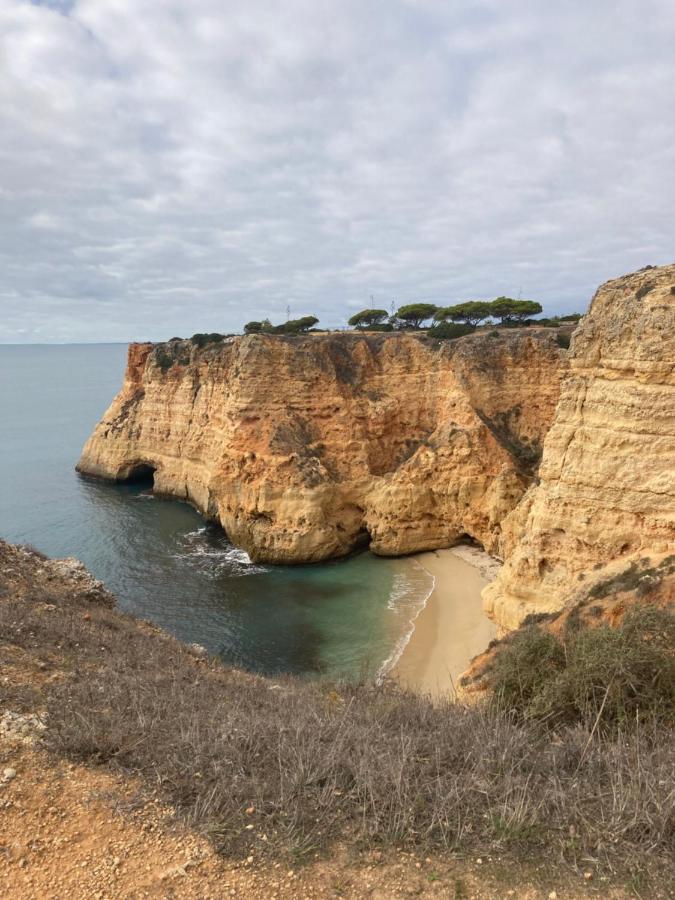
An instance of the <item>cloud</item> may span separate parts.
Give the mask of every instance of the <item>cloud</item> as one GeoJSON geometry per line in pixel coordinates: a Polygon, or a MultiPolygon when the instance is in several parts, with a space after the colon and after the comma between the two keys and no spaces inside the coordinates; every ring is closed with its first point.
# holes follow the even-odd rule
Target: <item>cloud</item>
{"type": "Polygon", "coordinates": [[[5,0],[0,9],[0,273],[0,341],[126,340],[238,329],[250,318],[316,313],[325,325],[338,325],[373,296],[378,307],[422,298],[439,302],[517,293],[541,300],[549,312],[582,309],[599,282],[643,265],[674,260],[675,161],[675,8],[667,0],[536,3],[532,0],[455,2],[436,0],[341,1],[203,0],[55,0],[39,3],[5,0]]]}

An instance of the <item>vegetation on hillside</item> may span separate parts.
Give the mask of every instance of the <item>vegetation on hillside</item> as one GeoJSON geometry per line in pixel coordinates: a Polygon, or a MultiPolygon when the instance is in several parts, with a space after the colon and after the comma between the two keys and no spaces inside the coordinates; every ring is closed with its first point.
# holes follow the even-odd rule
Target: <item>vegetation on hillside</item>
{"type": "Polygon", "coordinates": [[[309,858],[334,844],[496,854],[516,858],[546,857],[550,861],[643,879],[655,874],[661,887],[673,881],[672,851],[675,786],[673,780],[673,614],[640,611],[618,629],[579,635],[564,648],[531,635],[513,641],[498,676],[493,702],[466,707],[450,701],[435,703],[389,684],[342,687],[287,678],[271,681],[224,668],[217,660],[202,657],[164,634],[74,592],[58,590],[51,580],[22,592],[14,586],[0,595],[0,645],[59,672],[59,677],[3,687],[5,705],[31,711],[42,701],[48,708],[47,744],[57,753],[138,774],[188,822],[206,831],[223,852],[237,856],[309,858]]]}
{"type": "Polygon", "coordinates": [[[399,307],[395,315],[395,319],[405,327],[420,328],[423,322],[433,317],[439,308],[435,305],[430,303],[413,303],[399,307]]]}
{"type": "Polygon", "coordinates": [[[350,326],[358,328],[371,328],[383,324],[389,315],[386,309],[372,309],[368,308],[360,311],[349,318],[348,323],[350,326]]]}
{"type": "Polygon", "coordinates": [[[580,722],[606,732],[618,733],[623,729],[633,727],[639,720],[658,721],[670,727],[675,727],[675,616],[671,611],[644,604],[628,611],[620,627],[568,628],[562,642],[549,632],[533,625],[516,632],[497,657],[491,675],[494,686],[493,701],[501,708],[511,710],[522,720],[537,720],[552,728],[580,722]]]}
{"type": "MultiPolygon", "coordinates": [[[[413,330],[426,329],[431,336],[443,339],[453,339],[470,333],[484,322],[496,322],[502,327],[514,327],[536,323],[548,327],[555,327],[576,322],[581,318],[581,314],[572,314],[560,317],[533,319],[542,312],[542,305],[535,301],[515,299],[501,296],[492,301],[482,300],[466,301],[441,308],[434,304],[421,302],[402,305],[391,315],[384,308],[365,308],[353,314],[348,320],[348,325],[358,330],[378,331],[413,330]],[[434,320],[430,327],[429,320],[434,320]]],[[[268,319],[248,322],[244,327],[244,333],[285,334],[302,334],[314,329],[319,320],[314,316],[307,316],[274,326],[268,319]]]]}
{"type": "Polygon", "coordinates": [[[262,333],[269,334],[281,334],[292,335],[305,333],[312,329],[318,324],[319,320],[316,316],[311,315],[302,317],[298,319],[290,319],[284,323],[275,326],[267,319],[260,321],[252,321],[245,324],[244,329],[246,334],[262,333]]]}

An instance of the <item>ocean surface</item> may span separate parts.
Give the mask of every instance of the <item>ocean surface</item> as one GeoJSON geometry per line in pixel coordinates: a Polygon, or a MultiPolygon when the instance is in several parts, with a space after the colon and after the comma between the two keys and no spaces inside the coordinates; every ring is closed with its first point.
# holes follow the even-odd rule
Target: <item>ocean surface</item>
{"type": "Polygon", "coordinates": [[[252,565],[246,554],[232,546],[221,529],[206,524],[188,504],[154,498],[147,485],[110,485],[80,477],[73,471],[84,443],[121,385],[126,356],[125,345],[4,346],[0,346],[0,536],[12,542],[28,543],[53,557],[76,556],[117,596],[119,607],[158,624],[183,641],[199,643],[228,663],[265,674],[289,673],[340,680],[374,677],[394,661],[412,630],[412,622],[434,586],[432,577],[412,560],[385,560],[365,552],[345,560],[309,566],[279,567],[252,565]]]}

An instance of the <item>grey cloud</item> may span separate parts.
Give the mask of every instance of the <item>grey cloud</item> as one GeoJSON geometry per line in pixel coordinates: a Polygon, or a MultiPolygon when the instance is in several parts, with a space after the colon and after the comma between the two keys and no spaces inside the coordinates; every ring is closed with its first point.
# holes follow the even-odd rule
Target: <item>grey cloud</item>
{"type": "Polygon", "coordinates": [[[379,306],[421,298],[442,302],[508,293],[541,299],[549,312],[582,309],[599,282],[642,265],[674,259],[675,155],[675,9],[667,0],[550,4],[532,2],[392,0],[386,3],[249,0],[140,3],[135,0],[85,0],[35,3],[5,0],[0,11],[0,229],[0,341],[122,340],[239,329],[248,318],[313,312],[327,325],[340,325],[373,294],[379,306]]]}

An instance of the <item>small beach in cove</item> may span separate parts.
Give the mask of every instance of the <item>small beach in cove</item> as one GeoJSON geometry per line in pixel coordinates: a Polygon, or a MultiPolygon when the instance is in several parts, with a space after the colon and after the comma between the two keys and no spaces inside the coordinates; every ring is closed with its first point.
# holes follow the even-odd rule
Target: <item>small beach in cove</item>
{"type": "Polygon", "coordinates": [[[496,576],[500,564],[483,551],[471,546],[460,545],[454,548],[425,552],[412,558],[434,578],[434,588],[414,622],[414,631],[390,673],[404,686],[413,690],[436,697],[446,694],[453,695],[459,677],[467,668],[472,658],[484,650],[488,643],[496,637],[496,626],[484,615],[481,598],[482,589],[496,576]]]}

